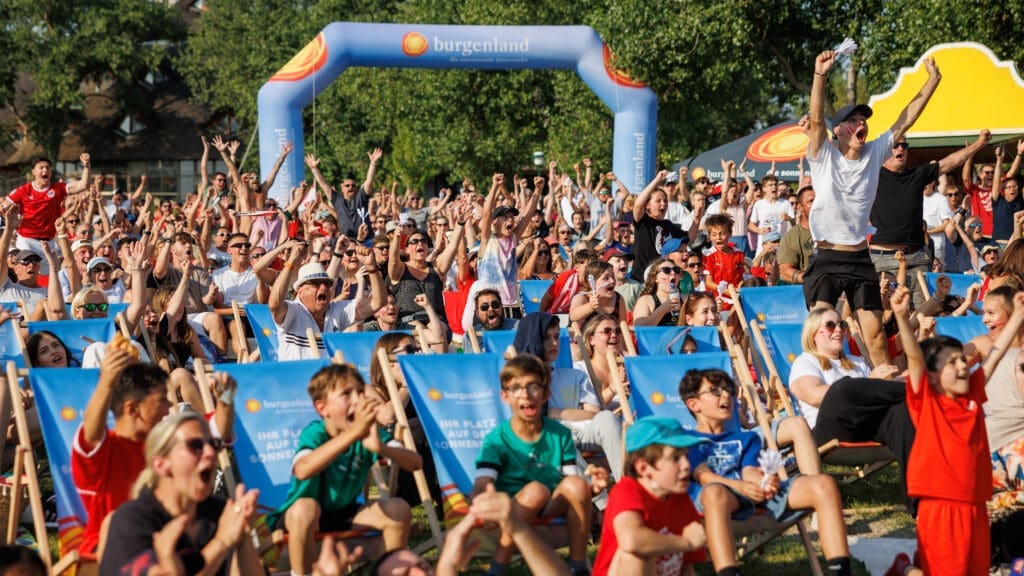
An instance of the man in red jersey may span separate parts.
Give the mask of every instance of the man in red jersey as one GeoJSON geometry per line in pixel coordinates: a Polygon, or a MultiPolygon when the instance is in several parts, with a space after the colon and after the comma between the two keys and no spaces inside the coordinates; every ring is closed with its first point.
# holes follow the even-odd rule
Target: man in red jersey
{"type": "MultiPolygon", "coordinates": [[[[30,250],[43,257],[42,243],[51,241],[57,233],[54,222],[62,215],[64,199],[68,196],[87,191],[90,178],[90,155],[82,152],[80,159],[83,168],[81,178],[76,182],[52,182],[52,163],[47,157],[39,156],[32,163],[32,181],[18,187],[7,196],[4,203],[10,202],[18,205],[21,215],[21,223],[17,231],[15,246],[22,250],[30,250]]],[[[40,273],[46,276],[49,272],[44,258],[40,273]]]]}

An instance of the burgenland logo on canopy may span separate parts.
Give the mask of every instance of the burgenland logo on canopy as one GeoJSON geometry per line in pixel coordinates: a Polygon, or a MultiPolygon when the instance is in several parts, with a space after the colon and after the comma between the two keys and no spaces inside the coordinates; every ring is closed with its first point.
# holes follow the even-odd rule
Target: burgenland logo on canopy
{"type": "Polygon", "coordinates": [[[402,52],[408,56],[415,57],[422,55],[430,50],[440,53],[450,53],[465,56],[470,56],[480,53],[496,53],[501,54],[529,52],[529,37],[524,37],[518,40],[508,40],[500,39],[496,36],[486,40],[452,40],[444,39],[434,36],[429,40],[423,34],[413,31],[405,34],[402,39],[402,52]]]}

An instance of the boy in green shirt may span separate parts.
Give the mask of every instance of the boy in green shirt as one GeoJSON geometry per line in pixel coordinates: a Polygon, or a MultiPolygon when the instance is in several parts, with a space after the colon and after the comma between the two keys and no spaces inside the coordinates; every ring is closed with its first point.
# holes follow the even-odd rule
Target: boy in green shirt
{"type": "Polygon", "coordinates": [[[398,497],[361,507],[357,503],[371,466],[380,457],[385,457],[406,470],[416,470],[422,466],[421,456],[392,442],[391,436],[376,427],[377,411],[383,407],[381,401],[364,395],[364,382],[354,365],[329,365],[316,373],[310,381],[308,391],[321,420],[310,423],[301,432],[292,467],[293,478],[285,503],[267,518],[267,525],[274,529],[282,524],[289,534],[288,544],[292,574],[310,574],[316,553],[315,533],[353,529],[375,529],[381,531],[386,552],[407,546],[412,516],[409,504],[398,497]]]}
{"type": "MultiPolygon", "coordinates": [[[[531,355],[520,355],[508,360],[500,375],[502,400],[511,407],[512,418],[502,423],[485,437],[476,464],[477,470],[471,498],[481,493],[490,485],[513,496],[515,513],[528,522],[538,517],[556,517],[564,515],[569,536],[570,570],[575,575],[588,575],[586,547],[591,522],[591,489],[576,465],[577,455],[571,431],[555,421],[543,417],[543,408],[550,396],[550,371],[540,359],[531,355]]],[[[512,553],[512,538],[503,533],[488,574],[499,575],[504,573],[512,553]]]]}

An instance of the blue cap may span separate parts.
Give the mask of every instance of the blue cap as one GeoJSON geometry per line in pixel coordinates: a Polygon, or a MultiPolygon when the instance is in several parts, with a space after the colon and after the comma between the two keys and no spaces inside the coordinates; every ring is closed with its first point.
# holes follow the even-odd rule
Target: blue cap
{"type": "Polygon", "coordinates": [[[644,448],[653,444],[660,444],[680,448],[688,448],[698,444],[711,442],[710,440],[686,431],[679,421],[671,418],[649,416],[637,420],[628,430],[626,436],[626,452],[630,453],[644,448]]]}
{"type": "Polygon", "coordinates": [[[663,243],[659,254],[663,257],[667,257],[668,255],[677,251],[682,247],[682,241],[678,238],[672,237],[667,240],[663,243]]]}
{"type": "Polygon", "coordinates": [[[763,239],[764,242],[781,242],[781,234],[777,231],[772,231],[767,233],[766,233],[763,239]]]}

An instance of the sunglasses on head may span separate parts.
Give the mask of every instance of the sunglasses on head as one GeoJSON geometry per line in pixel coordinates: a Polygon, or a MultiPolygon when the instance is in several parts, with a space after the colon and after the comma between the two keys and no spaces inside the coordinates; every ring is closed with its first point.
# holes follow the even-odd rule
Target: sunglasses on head
{"type": "Polygon", "coordinates": [[[502,305],[500,301],[495,300],[495,301],[481,303],[478,307],[480,311],[485,312],[492,309],[494,310],[498,310],[502,308],[502,305]]]}
{"type": "Polygon", "coordinates": [[[844,331],[848,331],[849,327],[848,323],[842,319],[838,322],[831,320],[824,322],[822,326],[830,333],[833,333],[837,327],[844,331]]]}
{"type": "Polygon", "coordinates": [[[109,303],[86,303],[79,306],[80,308],[90,312],[100,311],[103,312],[107,311],[109,307],[109,303]]]}
{"type": "Polygon", "coordinates": [[[219,438],[207,437],[194,437],[182,441],[185,447],[197,457],[202,455],[205,446],[208,445],[216,452],[221,450],[224,445],[223,441],[219,438]]]}
{"type": "Polygon", "coordinates": [[[248,242],[243,242],[245,243],[238,243],[232,244],[228,247],[231,248],[239,249],[243,248],[247,249],[251,248],[252,244],[248,242]]]}

